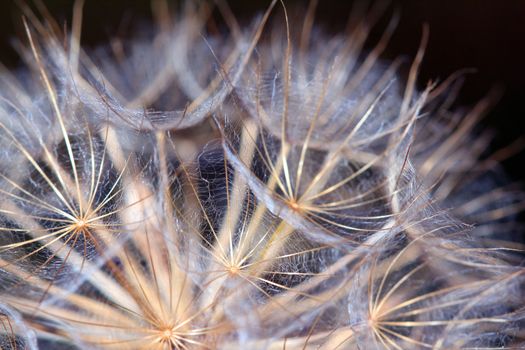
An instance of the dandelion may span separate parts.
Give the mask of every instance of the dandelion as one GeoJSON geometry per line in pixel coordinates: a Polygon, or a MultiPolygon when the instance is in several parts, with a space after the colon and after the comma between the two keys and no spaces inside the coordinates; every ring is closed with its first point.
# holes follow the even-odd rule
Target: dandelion
{"type": "Polygon", "coordinates": [[[399,19],[395,15],[379,40],[368,53],[362,49],[371,26],[381,13],[380,5],[353,19],[345,36],[329,37],[314,26],[315,1],[310,4],[303,23],[289,21],[287,7],[274,0],[253,25],[242,29],[224,2],[216,2],[229,34],[207,32],[212,5],[186,3],[178,17],[167,18],[166,3],[155,2],[159,29],[150,37],[119,41],[90,53],[80,47],[82,2],[76,2],[70,35],[49,17],[43,21],[23,6],[28,46],[24,54],[31,80],[25,85],[9,72],[1,73],[0,129],[3,166],[0,170],[0,344],[1,348],[140,349],[452,349],[518,347],[522,345],[523,303],[522,246],[498,234],[513,227],[512,219],[523,204],[521,193],[510,188],[493,188],[486,195],[468,190],[480,179],[463,180],[474,173],[489,179],[486,162],[477,162],[486,143],[483,139],[472,149],[463,144],[489,101],[485,99],[464,117],[449,110],[447,95],[457,85],[455,76],[439,84],[432,82],[421,92],[415,86],[428,35],[427,28],[406,79],[399,73],[400,59],[388,64],[379,59],[399,19]]]}

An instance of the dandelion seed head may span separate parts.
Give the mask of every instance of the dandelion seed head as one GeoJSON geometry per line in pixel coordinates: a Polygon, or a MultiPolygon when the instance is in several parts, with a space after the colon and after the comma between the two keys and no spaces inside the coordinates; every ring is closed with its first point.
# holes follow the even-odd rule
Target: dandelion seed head
{"type": "Polygon", "coordinates": [[[487,195],[471,190],[481,181],[471,175],[486,172],[478,160],[486,144],[471,131],[491,99],[482,101],[465,114],[451,110],[447,95],[456,78],[417,89],[417,76],[428,35],[424,29],[422,43],[404,77],[399,59],[389,62],[380,59],[398,19],[395,15],[370,49],[362,49],[372,27],[367,21],[381,14],[380,5],[355,16],[347,34],[331,36],[313,25],[314,1],[301,22],[293,22],[286,7],[275,2],[249,26],[239,25],[224,2],[215,4],[225,22],[218,32],[208,4],[185,4],[178,15],[135,38],[112,40],[110,44],[94,50],[80,48],[79,35],[81,12],[77,2],[71,34],[63,33],[51,17],[41,20],[24,6],[28,49],[22,53],[31,70],[28,89],[9,73],[0,73],[0,143],[3,155],[16,169],[0,166],[0,343],[34,348],[61,345],[72,348],[117,349],[446,349],[519,345],[519,328],[523,320],[523,246],[497,236],[503,226],[512,222],[523,200],[519,190],[507,202],[509,191],[489,188],[487,195]]]}

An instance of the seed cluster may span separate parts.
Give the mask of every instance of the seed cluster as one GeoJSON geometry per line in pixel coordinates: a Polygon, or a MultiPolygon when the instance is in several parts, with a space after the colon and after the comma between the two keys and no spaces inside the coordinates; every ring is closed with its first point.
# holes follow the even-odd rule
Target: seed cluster
{"type": "Polygon", "coordinates": [[[449,108],[458,76],[417,89],[417,77],[428,35],[425,29],[421,45],[405,77],[399,72],[403,61],[384,62],[380,58],[398,19],[394,16],[380,40],[369,50],[363,50],[380,5],[353,17],[345,35],[329,36],[314,26],[314,1],[300,23],[290,23],[286,7],[274,2],[251,26],[241,27],[223,2],[217,4],[225,19],[223,32],[213,32],[211,4],[186,3],[175,18],[168,18],[161,2],[155,3],[160,16],[155,31],[129,40],[115,40],[108,46],[89,52],[80,47],[81,7],[76,4],[71,34],[63,34],[61,26],[49,18],[43,21],[23,6],[28,44],[22,55],[28,68],[17,76],[3,71],[0,76],[0,349],[432,349],[517,348],[524,346],[523,247],[512,239],[518,227],[513,222],[523,202],[523,194],[513,188],[495,186],[502,177],[498,164],[482,157],[486,147],[486,138],[474,136],[473,129],[491,101],[487,97],[465,115],[449,108]]]}

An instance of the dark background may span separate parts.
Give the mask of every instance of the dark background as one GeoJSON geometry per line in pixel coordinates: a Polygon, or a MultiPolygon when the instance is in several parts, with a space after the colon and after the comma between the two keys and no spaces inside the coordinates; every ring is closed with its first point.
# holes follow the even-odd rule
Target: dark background
{"type": "MultiPolygon", "coordinates": [[[[483,122],[486,126],[497,130],[497,135],[491,147],[496,150],[525,135],[525,0],[391,0],[389,12],[396,8],[401,13],[401,20],[385,54],[388,59],[401,55],[414,56],[420,41],[423,22],[430,26],[430,38],[419,77],[421,85],[430,79],[444,79],[457,70],[464,68],[475,68],[477,72],[468,76],[458,98],[458,105],[471,105],[484,96],[494,87],[504,88],[502,97],[483,122]]],[[[119,34],[130,34],[128,29],[138,22],[151,19],[151,6],[149,0],[135,1],[127,0],[85,0],[82,38],[84,45],[95,45],[119,34]]],[[[23,36],[20,13],[14,0],[0,1],[0,61],[14,68],[18,63],[16,52],[11,48],[10,39],[16,36],[23,36]]],[[[352,8],[353,1],[320,0],[316,20],[328,30],[336,32],[344,27],[352,8]]],[[[240,20],[248,20],[268,6],[271,0],[234,0],[228,2],[240,20]]],[[[42,0],[59,22],[69,21],[73,0],[42,0]]],[[[512,179],[516,181],[525,179],[525,151],[503,162],[512,179]]],[[[284,1],[291,7],[307,7],[308,1],[284,1]]],[[[375,36],[379,35],[384,27],[379,26],[375,36]]]]}

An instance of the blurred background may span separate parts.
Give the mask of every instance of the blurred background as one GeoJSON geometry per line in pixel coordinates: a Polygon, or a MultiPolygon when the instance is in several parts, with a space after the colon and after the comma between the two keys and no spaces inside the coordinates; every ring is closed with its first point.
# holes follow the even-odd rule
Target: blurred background
{"type": "MultiPolygon", "coordinates": [[[[487,127],[493,128],[497,133],[490,149],[496,150],[525,135],[525,0],[390,0],[389,11],[398,10],[401,15],[401,20],[385,54],[386,59],[402,55],[413,58],[420,42],[423,23],[429,23],[430,37],[419,79],[422,85],[430,79],[444,79],[459,69],[474,68],[477,72],[469,74],[457,100],[458,105],[471,106],[495,87],[503,89],[502,97],[483,122],[487,127]]],[[[92,46],[107,42],[109,38],[120,35],[130,35],[139,23],[147,22],[152,16],[150,0],[113,0],[109,1],[85,0],[82,40],[84,45],[92,46]]],[[[11,39],[17,36],[24,37],[20,14],[16,0],[2,0],[0,4],[0,61],[9,67],[17,67],[18,57],[11,44],[11,39]]],[[[338,32],[344,27],[355,1],[319,0],[316,21],[330,32],[338,32]]],[[[228,0],[229,4],[240,21],[248,21],[267,7],[271,0],[228,0]]],[[[73,0],[41,0],[60,23],[70,23],[73,0]]],[[[525,180],[525,151],[517,155],[505,161],[504,165],[512,180],[525,180]]],[[[300,1],[285,0],[286,6],[307,8],[308,0],[300,1]]],[[[372,34],[372,41],[382,33],[385,25],[380,23],[372,34]]],[[[388,20],[388,13],[384,20],[388,20]]]]}

